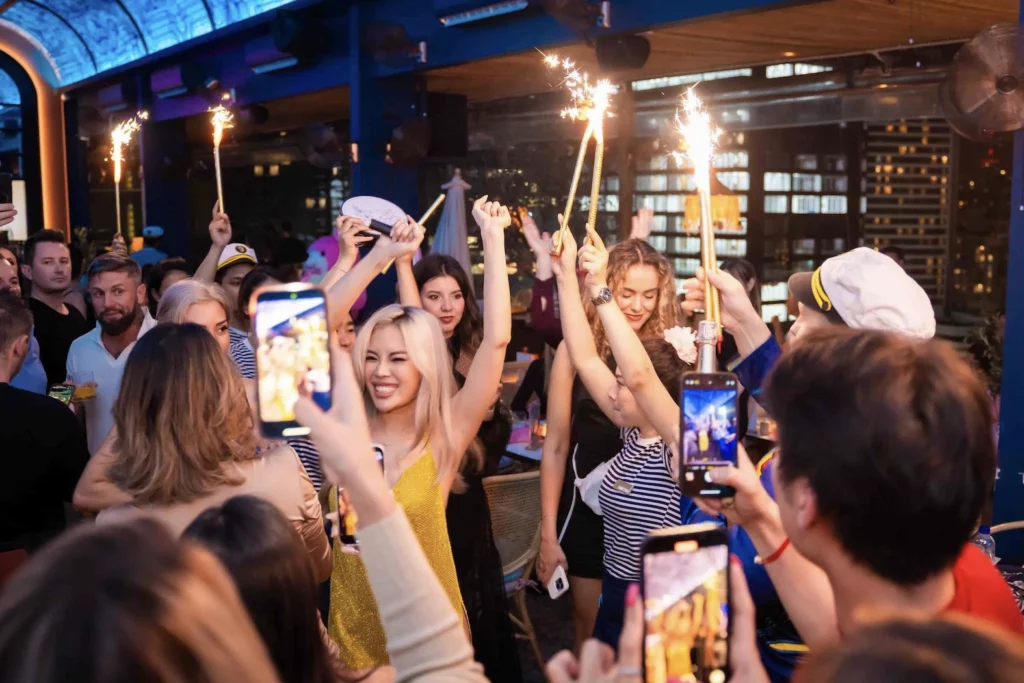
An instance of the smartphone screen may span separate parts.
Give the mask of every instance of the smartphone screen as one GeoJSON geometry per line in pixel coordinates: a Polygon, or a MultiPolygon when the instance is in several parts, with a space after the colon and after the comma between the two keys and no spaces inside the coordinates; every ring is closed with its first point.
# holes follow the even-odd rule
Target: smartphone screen
{"type": "Polygon", "coordinates": [[[664,530],[651,535],[645,545],[642,565],[645,627],[644,648],[646,683],[666,683],[680,681],[707,683],[725,683],[728,677],[729,596],[727,533],[723,528],[711,524],[664,530]]]}
{"type": "Polygon", "coordinates": [[[738,439],[738,383],[736,377],[729,373],[688,373],[683,377],[681,403],[682,411],[680,432],[682,436],[680,478],[682,491],[689,496],[721,496],[732,495],[732,488],[711,484],[710,471],[715,468],[737,463],[738,439]]]}
{"type": "Polygon", "coordinates": [[[57,399],[67,406],[71,401],[75,392],[75,386],[67,384],[55,384],[49,388],[48,396],[57,399]]]}
{"type": "MultiPolygon", "coordinates": [[[[352,506],[344,489],[340,487],[336,487],[337,498],[335,502],[338,513],[339,525],[338,537],[342,544],[351,546],[359,544],[355,536],[358,520],[357,514],[352,506]]],[[[382,447],[376,444],[373,446],[376,459],[383,473],[385,469],[384,460],[384,451],[382,447]]]]}
{"type": "Polygon", "coordinates": [[[301,394],[305,394],[326,410],[331,406],[331,373],[328,322],[323,291],[306,285],[284,285],[258,293],[255,309],[254,323],[258,343],[256,351],[258,408],[262,434],[270,438],[308,435],[309,429],[296,424],[293,406],[301,394]]]}

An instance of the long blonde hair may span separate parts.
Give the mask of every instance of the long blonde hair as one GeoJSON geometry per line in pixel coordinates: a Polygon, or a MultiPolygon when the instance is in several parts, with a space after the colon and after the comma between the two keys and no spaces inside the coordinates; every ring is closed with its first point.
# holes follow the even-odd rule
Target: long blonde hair
{"type": "Polygon", "coordinates": [[[203,497],[221,485],[241,483],[240,475],[233,473],[227,465],[252,459],[256,453],[252,416],[244,386],[230,359],[223,353],[207,330],[196,324],[163,324],[156,326],[139,339],[126,364],[119,393],[113,409],[117,437],[114,444],[115,460],[107,472],[111,481],[134,498],[135,503],[160,503],[187,502],[203,497]]]}
{"type": "MultiPolygon", "coordinates": [[[[609,251],[608,274],[608,286],[615,295],[621,286],[629,269],[635,266],[651,266],[658,272],[659,291],[656,308],[637,334],[641,339],[662,338],[665,330],[676,326],[677,310],[673,269],[667,259],[645,241],[633,238],[614,245],[609,251]]],[[[583,300],[584,309],[591,328],[598,354],[605,359],[609,359],[611,355],[610,347],[596,310],[590,296],[584,293],[583,300]]]]}
{"type": "Polygon", "coordinates": [[[156,316],[158,322],[173,323],[180,323],[187,322],[188,311],[192,306],[210,301],[216,302],[224,309],[225,315],[229,317],[232,309],[229,297],[219,285],[207,283],[192,279],[186,279],[176,283],[166,290],[160,299],[156,316]]]}
{"type": "Polygon", "coordinates": [[[353,362],[368,415],[372,417],[376,411],[366,386],[364,369],[371,336],[378,329],[394,325],[402,335],[409,358],[422,377],[416,400],[415,411],[415,433],[418,444],[415,450],[421,450],[429,442],[438,471],[439,481],[456,476],[463,454],[455,452],[450,439],[453,432],[451,404],[456,389],[449,352],[438,321],[435,317],[422,309],[394,304],[383,308],[372,315],[359,332],[353,350],[353,362]]]}

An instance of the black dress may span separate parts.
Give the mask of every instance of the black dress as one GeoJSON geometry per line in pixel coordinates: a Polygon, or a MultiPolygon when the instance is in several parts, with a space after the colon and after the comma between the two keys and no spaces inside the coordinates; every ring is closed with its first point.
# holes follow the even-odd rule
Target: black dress
{"type": "MultiPolygon", "coordinates": [[[[495,546],[488,503],[481,479],[495,473],[511,432],[511,424],[506,410],[498,410],[495,417],[482,424],[477,437],[484,451],[484,465],[481,471],[462,471],[467,491],[449,494],[446,519],[460,590],[469,620],[476,660],[484,667],[487,678],[494,683],[519,683],[523,680],[518,652],[509,616],[500,556],[495,546]]],[[[465,378],[456,371],[455,376],[460,389],[465,378]]]]}
{"type": "Polygon", "coordinates": [[[618,454],[622,447],[620,431],[605,415],[588,393],[578,376],[573,385],[572,417],[569,453],[560,501],[557,521],[561,547],[568,565],[567,575],[583,578],[601,579],[604,573],[603,560],[603,519],[581,500],[575,485],[575,478],[583,479],[597,466],[618,454]]]}

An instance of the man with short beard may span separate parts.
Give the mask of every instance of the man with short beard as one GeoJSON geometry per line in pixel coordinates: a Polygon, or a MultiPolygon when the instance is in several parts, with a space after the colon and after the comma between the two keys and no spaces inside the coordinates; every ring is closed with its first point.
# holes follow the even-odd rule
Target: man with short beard
{"type": "Polygon", "coordinates": [[[70,251],[63,233],[55,230],[43,230],[31,235],[25,243],[22,272],[31,283],[31,297],[28,302],[35,322],[34,333],[39,345],[39,354],[47,376],[47,385],[53,385],[64,381],[68,351],[73,341],[88,331],[88,323],[80,311],[64,304],[64,296],[71,284],[72,265],[70,251]]]}
{"type": "Polygon", "coordinates": [[[156,324],[146,306],[146,290],[143,284],[139,265],[129,257],[107,254],[95,259],[88,268],[89,293],[98,323],[95,329],[74,341],[67,357],[67,376],[77,385],[90,380],[96,384],[96,397],[85,404],[87,434],[90,454],[95,454],[113,426],[112,408],[118,394],[124,366],[137,339],[156,324]]]}

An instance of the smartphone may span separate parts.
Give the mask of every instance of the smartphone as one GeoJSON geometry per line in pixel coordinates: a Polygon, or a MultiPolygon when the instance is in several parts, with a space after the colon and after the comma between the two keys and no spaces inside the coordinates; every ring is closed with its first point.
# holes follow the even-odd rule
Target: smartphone
{"type": "Polygon", "coordinates": [[[328,321],[324,292],[310,285],[298,283],[272,287],[258,292],[254,309],[253,322],[257,336],[256,360],[257,370],[257,401],[261,432],[266,438],[279,438],[308,435],[310,429],[300,426],[295,420],[294,403],[304,393],[326,411],[331,405],[331,370],[328,321]]]}
{"type": "MultiPolygon", "coordinates": [[[[357,513],[353,508],[343,488],[336,486],[336,507],[338,511],[339,529],[337,536],[342,544],[349,546],[357,546],[358,542],[355,535],[358,521],[357,513]]],[[[383,473],[385,469],[384,460],[384,449],[376,443],[373,447],[376,459],[383,473]]]]}
{"type": "Polygon", "coordinates": [[[569,590],[569,586],[567,576],[563,567],[559,564],[553,573],[547,585],[550,598],[553,600],[557,599],[569,590]]]}
{"type": "Polygon", "coordinates": [[[682,437],[680,460],[680,486],[683,493],[691,497],[727,497],[735,494],[731,487],[711,483],[711,470],[723,466],[737,464],[738,442],[738,380],[732,373],[685,373],[681,383],[681,416],[680,433],[682,437]]]}
{"type": "Polygon", "coordinates": [[[71,401],[75,392],[75,386],[70,384],[56,384],[50,387],[48,394],[51,398],[55,398],[67,406],[71,401]]]}
{"type": "Polygon", "coordinates": [[[7,204],[13,202],[13,176],[9,173],[0,173],[0,204],[7,204]]]}
{"type": "Polygon", "coordinates": [[[375,219],[370,219],[370,228],[377,232],[361,231],[356,234],[360,236],[373,237],[375,241],[378,238],[382,235],[390,236],[393,228],[375,219]]]}
{"type": "Polygon", "coordinates": [[[728,680],[729,644],[729,554],[727,530],[723,527],[709,523],[658,530],[648,536],[642,548],[642,586],[644,617],[644,653],[645,683],[667,683],[671,681],[693,681],[699,683],[724,683],[728,680]]]}

